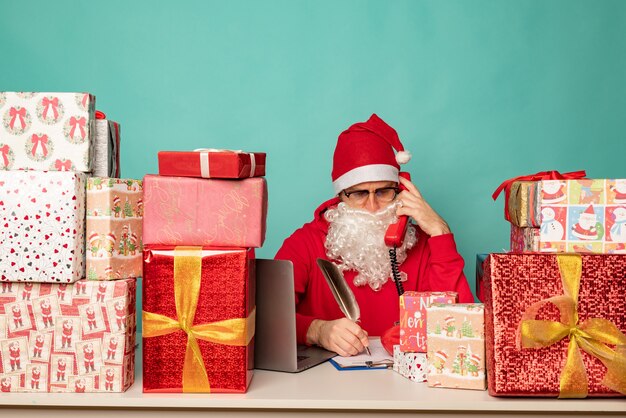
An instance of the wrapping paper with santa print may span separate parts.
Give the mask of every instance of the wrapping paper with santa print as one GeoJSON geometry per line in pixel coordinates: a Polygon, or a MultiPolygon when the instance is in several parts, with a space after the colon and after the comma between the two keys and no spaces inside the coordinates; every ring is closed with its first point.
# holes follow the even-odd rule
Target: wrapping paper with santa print
{"type": "MultiPolygon", "coordinates": [[[[222,321],[248,317],[254,310],[254,249],[204,248],[202,252],[199,293],[193,326],[201,326],[222,321]]],[[[183,392],[183,372],[188,335],[181,329],[153,337],[146,338],[146,322],[144,318],[143,359],[143,392],[183,392]]],[[[196,338],[208,378],[211,393],[234,392],[246,392],[252,377],[254,365],[253,339],[248,345],[240,346],[206,341],[196,338]]],[[[176,247],[149,246],[144,250],[143,309],[145,317],[147,312],[178,320],[174,276],[176,247]]]]}
{"type": "Polygon", "coordinates": [[[511,223],[510,242],[510,250],[513,252],[539,252],[540,233],[540,229],[532,227],[518,227],[511,223]]]}
{"type": "Polygon", "coordinates": [[[265,179],[260,177],[237,180],[224,180],[146,175],[144,179],[144,244],[171,245],[191,245],[249,247],[256,248],[261,247],[265,239],[267,204],[267,189],[265,179]]]}
{"type": "MultiPolygon", "coordinates": [[[[517,347],[516,340],[522,315],[533,303],[555,296],[563,295],[564,292],[556,254],[490,254],[484,265],[483,285],[485,300],[487,362],[489,393],[494,396],[559,396],[560,376],[567,357],[569,338],[567,337],[548,347],[539,349],[522,349],[517,347]]],[[[579,324],[589,318],[603,318],[614,323],[620,331],[626,332],[626,305],[623,298],[626,293],[626,255],[582,255],[582,272],[577,306],[579,324]]],[[[583,361],[589,384],[589,396],[615,396],[619,395],[600,384],[607,370],[601,361],[581,350],[583,361]]],[[[538,312],[537,320],[558,321],[560,316],[556,307],[549,303],[538,312]]]]}
{"type": "Polygon", "coordinates": [[[251,153],[229,150],[201,149],[196,151],[162,151],[158,152],[159,174],[165,176],[173,176],[232,179],[265,176],[266,153],[251,153]]]}
{"type": "Polygon", "coordinates": [[[427,353],[426,334],[426,324],[427,308],[434,303],[456,303],[459,295],[455,292],[424,292],[406,291],[400,297],[400,351],[405,352],[418,352],[427,353]]]}
{"type": "Polygon", "coordinates": [[[400,345],[394,345],[393,352],[394,363],[393,370],[410,380],[417,382],[425,382],[427,379],[427,371],[428,367],[427,356],[425,353],[401,352],[400,345]]]}
{"type": "Polygon", "coordinates": [[[0,92],[0,169],[9,170],[32,169],[37,170],[90,172],[92,168],[93,150],[93,143],[95,139],[95,97],[87,93],[62,93],[0,92]]]}
{"type": "Polygon", "coordinates": [[[0,171],[0,263],[0,280],[5,281],[60,282],[73,282],[85,277],[85,244],[84,240],[85,216],[85,174],[72,172],[0,171]]]}
{"type": "Polygon", "coordinates": [[[102,119],[96,119],[95,124],[94,156],[93,160],[92,175],[96,177],[120,178],[120,127],[119,123],[110,120],[102,119]]]}
{"type": "Polygon", "coordinates": [[[142,184],[141,180],[91,177],[87,181],[86,262],[87,280],[112,280],[141,277],[143,261],[142,226],[143,209],[142,190],[142,184]]]}
{"type": "Polygon", "coordinates": [[[135,302],[136,282],[134,278],[112,282],[91,282],[81,280],[72,284],[24,283],[0,282],[0,391],[7,392],[123,392],[134,382],[134,356],[136,325],[135,302]]]}
{"type": "Polygon", "coordinates": [[[429,366],[428,371],[428,385],[432,387],[441,387],[482,390],[486,389],[485,360],[484,311],[484,304],[434,304],[427,309],[427,337],[429,366]]]}

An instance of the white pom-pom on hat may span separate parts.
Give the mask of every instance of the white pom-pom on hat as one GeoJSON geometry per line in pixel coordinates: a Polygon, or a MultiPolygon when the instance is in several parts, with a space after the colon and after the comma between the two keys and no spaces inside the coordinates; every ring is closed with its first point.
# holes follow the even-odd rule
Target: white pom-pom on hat
{"type": "Polygon", "coordinates": [[[405,150],[396,153],[396,161],[400,164],[405,164],[409,162],[412,156],[410,152],[405,150]]]}

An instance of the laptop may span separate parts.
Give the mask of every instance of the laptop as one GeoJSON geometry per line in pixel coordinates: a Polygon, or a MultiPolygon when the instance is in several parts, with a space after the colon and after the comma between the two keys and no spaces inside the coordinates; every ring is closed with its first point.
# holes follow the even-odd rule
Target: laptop
{"type": "Polygon", "coordinates": [[[296,322],[293,265],[291,261],[279,260],[256,259],[256,319],[255,342],[255,368],[269,370],[295,373],[302,371],[324,362],[337,354],[315,346],[310,347],[297,345],[296,338],[296,322]]]}

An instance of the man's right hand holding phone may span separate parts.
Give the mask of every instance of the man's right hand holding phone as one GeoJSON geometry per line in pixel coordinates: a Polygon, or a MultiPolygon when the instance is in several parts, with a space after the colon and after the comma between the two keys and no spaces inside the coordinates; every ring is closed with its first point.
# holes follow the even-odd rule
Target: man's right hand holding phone
{"type": "Polygon", "coordinates": [[[423,198],[420,192],[417,188],[410,180],[400,177],[400,183],[407,189],[400,192],[397,198],[403,204],[397,211],[397,215],[400,216],[406,215],[412,217],[421,230],[431,237],[451,233],[448,225],[431,207],[423,198]]]}

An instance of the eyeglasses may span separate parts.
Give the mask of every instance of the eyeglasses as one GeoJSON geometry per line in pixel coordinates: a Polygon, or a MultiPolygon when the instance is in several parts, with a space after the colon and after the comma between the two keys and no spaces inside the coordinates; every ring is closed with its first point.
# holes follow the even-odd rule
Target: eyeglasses
{"type": "Polygon", "coordinates": [[[393,201],[399,193],[399,189],[395,187],[386,187],[382,188],[379,188],[372,191],[367,190],[341,191],[346,197],[349,201],[355,204],[363,204],[368,198],[370,194],[374,194],[376,200],[382,203],[387,203],[393,201]]]}

